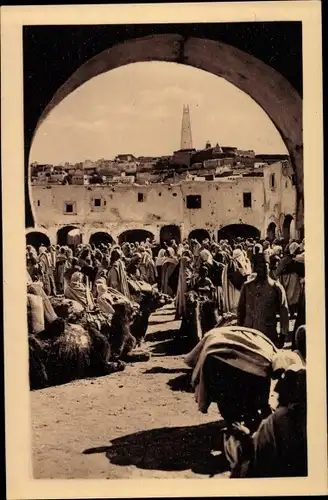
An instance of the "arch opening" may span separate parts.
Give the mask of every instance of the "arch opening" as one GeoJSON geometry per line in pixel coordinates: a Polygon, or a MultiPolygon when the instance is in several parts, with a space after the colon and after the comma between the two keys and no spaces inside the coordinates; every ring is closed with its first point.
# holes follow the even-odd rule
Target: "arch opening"
{"type": "Polygon", "coordinates": [[[88,243],[93,244],[97,247],[101,245],[102,244],[112,244],[114,241],[113,237],[108,233],[106,232],[101,231],[93,233],[90,237],[89,242],[88,243]]]}
{"type": "Polygon", "coordinates": [[[154,239],[154,234],[151,232],[147,230],[143,229],[130,229],[132,230],[127,230],[120,234],[118,238],[119,245],[120,244],[127,242],[131,243],[138,242],[140,243],[144,241],[148,238],[152,240],[154,239]]]}
{"type": "Polygon", "coordinates": [[[283,235],[283,238],[285,243],[288,243],[291,237],[291,233],[292,225],[294,221],[294,218],[289,214],[287,214],[284,218],[282,231],[283,235]]]}
{"type": "Polygon", "coordinates": [[[160,242],[163,243],[169,243],[172,241],[170,240],[175,240],[176,244],[181,242],[181,232],[179,226],[175,225],[166,225],[161,228],[160,233],[160,242]]]}
{"type": "Polygon", "coordinates": [[[34,131],[33,136],[52,109],[77,88],[97,75],[131,63],[150,61],[161,61],[174,62],[198,68],[225,79],[247,94],[262,107],[278,130],[289,152],[296,177],[298,195],[297,228],[301,227],[303,223],[303,162],[302,113],[302,98],[287,79],[270,66],[246,50],[242,50],[222,42],[202,38],[188,37],[187,42],[181,34],[170,34],[152,35],[125,41],[101,52],[84,63],[57,91],[42,113],[34,131]],[[182,51],[176,48],[183,42],[182,51]],[[230,69],[236,67],[236,72],[230,69]],[[270,94],[266,91],[270,87],[270,94]],[[284,113],[288,109],[288,114],[284,113]],[[275,105],[279,102],[280,106],[275,105]]]}
{"type": "Polygon", "coordinates": [[[247,239],[248,238],[256,239],[260,238],[260,231],[255,227],[250,225],[244,224],[232,224],[225,226],[218,230],[217,237],[218,235],[218,241],[225,239],[231,242],[236,239],[239,238],[247,239]]]}
{"type": "Polygon", "coordinates": [[[33,231],[26,234],[26,245],[30,245],[34,247],[37,251],[41,245],[50,246],[50,241],[49,237],[45,234],[39,231],[33,231]]]}
{"type": "Polygon", "coordinates": [[[276,237],[276,224],[273,222],[272,222],[268,225],[267,232],[267,238],[271,243],[276,237]]]}
{"type": "Polygon", "coordinates": [[[188,240],[195,239],[200,243],[201,243],[206,239],[211,239],[208,231],[204,229],[194,229],[189,233],[188,240]]]}
{"type": "Polygon", "coordinates": [[[82,243],[82,234],[81,234],[79,229],[75,226],[69,225],[70,226],[65,226],[61,228],[57,231],[57,244],[63,246],[67,245],[70,246],[75,246],[81,243],[82,243]]]}

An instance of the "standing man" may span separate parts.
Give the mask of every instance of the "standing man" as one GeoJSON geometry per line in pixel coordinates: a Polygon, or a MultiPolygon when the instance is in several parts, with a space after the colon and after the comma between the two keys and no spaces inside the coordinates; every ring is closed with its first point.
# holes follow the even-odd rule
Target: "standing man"
{"type": "Polygon", "coordinates": [[[51,256],[47,249],[44,245],[41,245],[39,249],[39,262],[41,270],[42,276],[42,281],[44,286],[44,290],[47,295],[52,296],[56,296],[56,289],[53,270],[53,266],[51,256]]]}
{"type": "Polygon", "coordinates": [[[283,347],[286,337],[289,332],[289,316],[287,300],[285,291],[280,283],[271,279],[268,275],[268,267],[263,254],[258,254],[253,256],[253,267],[254,277],[243,284],[241,291],[237,312],[238,320],[238,325],[258,330],[264,334],[278,347],[283,347]],[[281,330],[279,337],[277,330],[277,316],[279,313],[280,319],[281,330]]]}

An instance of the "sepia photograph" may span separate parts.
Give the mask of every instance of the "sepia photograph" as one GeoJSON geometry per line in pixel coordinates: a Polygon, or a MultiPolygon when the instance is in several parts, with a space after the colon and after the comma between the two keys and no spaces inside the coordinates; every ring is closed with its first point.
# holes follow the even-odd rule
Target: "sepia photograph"
{"type": "MultiPolygon", "coordinates": [[[[9,289],[7,296],[20,301],[21,325],[17,343],[4,349],[8,383],[16,344],[22,362],[21,407],[25,406],[29,480],[144,480],[208,480],[218,496],[222,479],[309,479],[312,474],[328,474],[310,464],[310,449],[316,428],[310,426],[309,407],[320,400],[317,418],[325,416],[324,391],[311,394],[310,383],[325,386],[324,282],[323,277],[323,204],[322,123],[313,134],[311,117],[321,111],[320,82],[312,94],[308,87],[315,79],[305,54],[311,28],[320,24],[320,2],[241,2],[246,17],[238,19],[227,4],[195,4],[195,16],[170,21],[153,5],[153,16],[145,17],[145,6],[134,6],[141,15],[122,22],[125,10],[115,23],[115,6],[101,6],[93,19],[81,5],[81,23],[64,6],[62,21],[50,6],[54,21],[36,6],[20,10],[20,42],[17,49],[20,84],[20,124],[20,152],[17,158],[21,210],[10,223],[10,191],[3,197],[8,235],[15,232],[18,267],[10,279],[18,278],[19,287],[9,289]],[[284,4],[290,14],[275,18],[273,4],[284,4]],[[198,8],[207,6],[213,18],[200,19],[198,8]],[[264,4],[271,4],[273,15],[269,16],[264,4]],[[108,13],[101,22],[101,9],[108,13]]],[[[4,270],[13,266],[14,253],[8,239],[4,270]]],[[[7,7],[7,45],[10,41],[10,13],[7,7]]],[[[320,66],[321,37],[313,37],[319,47],[317,70],[320,66]]],[[[325,444],[321,441],[319,456],[326,460],[325,444]]],[[[188,5],[177,4],[178,13],[186,12],[188,5]]],[[[6,406],[13,404],[6,385],[6,406]]],[[[4,183],[10,165],[4,162],[4,183]]]]}

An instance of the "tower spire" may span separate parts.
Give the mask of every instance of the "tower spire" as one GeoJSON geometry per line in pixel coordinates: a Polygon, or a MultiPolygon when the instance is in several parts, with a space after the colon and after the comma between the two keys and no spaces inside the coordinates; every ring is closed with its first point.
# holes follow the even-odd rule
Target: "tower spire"
{"type": "Polygon", "coordinates": [[[183,106],[182,122],[181,129],[181,143],[180,148],[183,149],[191,149],[193,148],[192,141],[191,126],[190,119],[190,113],[189,106],[188,104],[183,106]]]}

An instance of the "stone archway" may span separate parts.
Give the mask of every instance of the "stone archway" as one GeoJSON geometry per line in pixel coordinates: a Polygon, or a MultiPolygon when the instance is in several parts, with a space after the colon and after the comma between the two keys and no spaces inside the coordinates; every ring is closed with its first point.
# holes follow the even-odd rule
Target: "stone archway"
{"type": "Polygon", "coordinates": [[[267,237],[270,242],[272,242],[276,237],[276,231],[277,227],[275,223],[274,222],[270,222],[267,228],[267,237]]]}
{"type": "Polygon", "coordinates": [[[175,240],[176,244],[181,242],[181,232],[179,226],[173,224],[171,225],[167,225],[163,226],[160,230],[160,242],[163,243],[165,242],[170,244],[171,240],[175,240]]]}
{"type": "Polygon", "coordinates": [[[154,239],[154,234],[144,229],[131,229],[125,231],[119,235],[118,240],[119,244],[121,244],[127,242],[133,243],[135,242],[139,242],[139,243],[144,241],[148,238],[152,240],[154,239]]]}
{"type": "Polygon", "coordinates": [[[41,245],[45,245],[46,247],[50,246],[50,240],[48,236],[42,232],[40,231],[31,231],[26,234],[26,245],[31,245],[38,250],[41,245]]]}
{"type": "Polygon", "coordinates": [[[57,244],[63,246],[68,245],[73,246],[77,244],[82,242],[82,235],[79,231],[79,228],[76,226],[70,225],[60,228],[57,232],[57,244]],[[73,236],[73,233],[71,239],[69,236],[71,232],[73,232],[74,230],[77,234],[73,236]]]}
{"type": "Polygon", "coordinates": [[[251,238],[255,239],[260,237],[260,231],[255,227],[250,225],[244,224],[230,224],[219,229],[217,234],[218,240],[226,239],[230,242],[237,238],[242,238],[244,239],[251,238]]]}
{"type": "Polygon", "coordinates": [[[188,239],[195,239],[200,243],[201,243],[206,239],[212,240],[211,239],[211,237],[208,231],[204,229],[193,229],[189,234],[188,239]]]}
{"type": "Polygon", "coordinates": [[[114,241],[113,237],[108,233],[107,232],[99,231],[94,233],[90,236],[89,242],[90,244],[94,244],[96,247],[101,246],[99,245],[103,243],[106,244],[112,244],[114,241]]]}
{"type": "Polygon", "coordinates": [[[294,217],[289,214],[286,214],[284,218],[282,228],[282,235],[285,243],[288,243],[291,237],[292,229],[292,225],[294,221],[294,217]]]}
{"type": "Polygon", "coordinates": [[[303,218],[303,148],[302,125],[302,98],[285,77],[259,59],[237,48],[224,43],[212,40],[184,36],[177,34],[166,34],[145,37],[127,41],[103,51],[85,63],[60,87],[44,110],[35,130],[34,135],[40,125],[54,107],[73,91],[92,78],[103,73],[130,63],[150,61],[159,61],[174,62],[192,66],[206,71],[225,79],[246,93],[260,105],[270,118],[279,132],[289,152],[295,175],[297,194],[297,210],[296,225],[298,229],[304,225],[303,218]]]}

